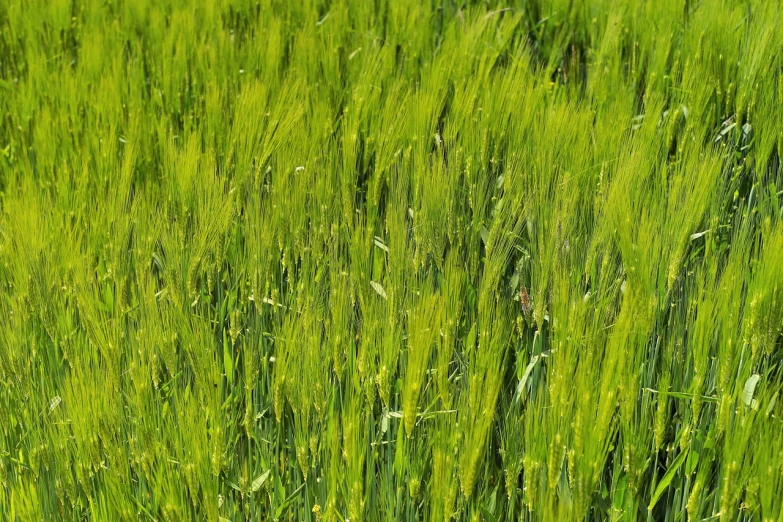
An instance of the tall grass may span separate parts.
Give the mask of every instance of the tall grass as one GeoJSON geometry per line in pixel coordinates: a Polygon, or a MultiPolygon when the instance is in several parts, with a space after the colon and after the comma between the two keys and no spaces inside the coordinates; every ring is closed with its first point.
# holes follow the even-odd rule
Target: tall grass
{"type": "Polygon", "coordinates": [[[783,520],[783,169],[783,7],[778,1],[479,1],[241,0],[7,0],[0,4],[0,517],[9,520],[488,520],[783,520]]]}

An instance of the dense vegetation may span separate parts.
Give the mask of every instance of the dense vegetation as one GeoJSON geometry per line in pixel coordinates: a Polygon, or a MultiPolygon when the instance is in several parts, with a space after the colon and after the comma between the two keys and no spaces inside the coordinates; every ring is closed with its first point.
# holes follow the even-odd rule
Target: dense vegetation
{"type": "Polygon", "coordinates": [[[0,5],[0,508],[6,520],[451,520],[783,520],[783,203],[783,6],[776,0],[549,1],[359,0],[3,0],[0,5]]]}

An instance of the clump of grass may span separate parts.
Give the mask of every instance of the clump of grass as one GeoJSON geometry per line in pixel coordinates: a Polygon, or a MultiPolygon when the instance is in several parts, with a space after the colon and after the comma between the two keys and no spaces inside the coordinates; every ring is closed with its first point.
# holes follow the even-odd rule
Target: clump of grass
{"type": "Polygon", "coordinates": [[[595,1],[386,1],[32,1],[10,0],[0,6],[0,511],[10,520],[640,520],[780,520],[783,515],[783,408],[781,370],[783,347],[783,73],[781,6],[776,2],[595,1]]]}

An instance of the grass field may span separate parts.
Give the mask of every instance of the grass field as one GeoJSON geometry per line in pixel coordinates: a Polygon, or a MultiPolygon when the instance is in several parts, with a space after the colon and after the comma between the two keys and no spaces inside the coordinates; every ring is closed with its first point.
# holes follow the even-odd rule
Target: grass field
{"type": "Polygon", "coordinates": [[[0,520],[134,521],[138,520],[433,521],[783,521],[783,3],[778,0],[527,0],[513,4],[490,0],[1,0],[0,19],[0,520]]]}

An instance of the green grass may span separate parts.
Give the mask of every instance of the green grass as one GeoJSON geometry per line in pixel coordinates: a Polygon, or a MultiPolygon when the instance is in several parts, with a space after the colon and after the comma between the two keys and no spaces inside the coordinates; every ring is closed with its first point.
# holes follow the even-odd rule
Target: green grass
{"type": "Polygon", "coordinates": [[[367,0],[4,0],[0,10],[0,520],[283,520],[288,521],[511,520],[783,521],[783,240],[783,6],[778,0],[543,1],[367,0]]]}

